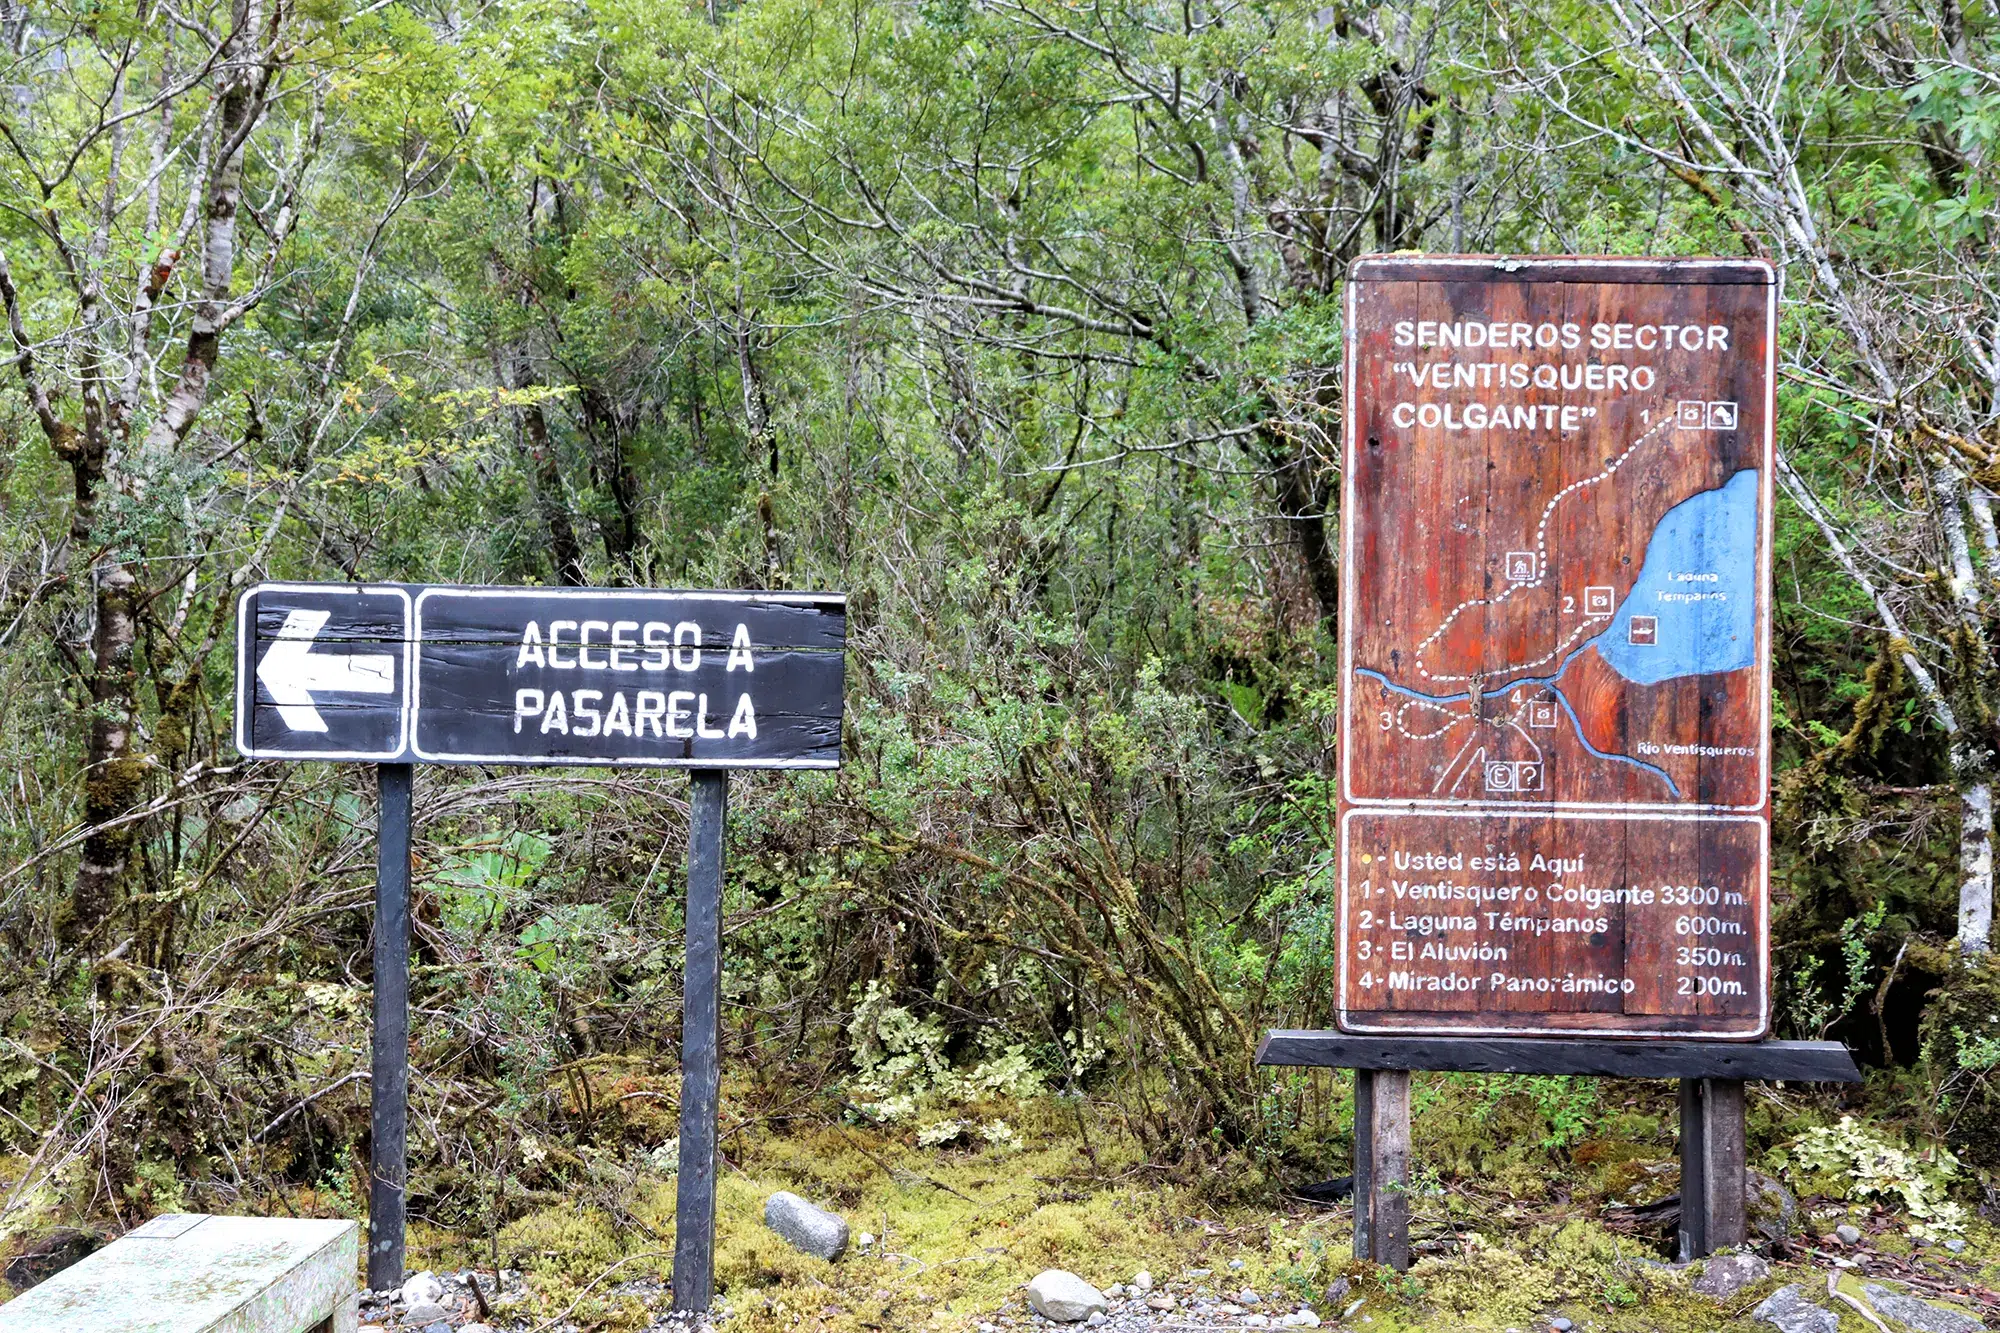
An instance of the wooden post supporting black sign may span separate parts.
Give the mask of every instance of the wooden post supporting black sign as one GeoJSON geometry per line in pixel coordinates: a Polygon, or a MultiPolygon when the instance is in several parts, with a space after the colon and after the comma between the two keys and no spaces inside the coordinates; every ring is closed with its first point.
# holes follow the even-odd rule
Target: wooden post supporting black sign
{"type": "Polygon", "coordinates": [[[704,1311],[712,1304],[719,1081],[719,994],[721,963],[720,912],[723,879],[728,779],[724,771],[696,770],[691,779],[682,1048],[682,1074],[675,1247],[672,1285],[675,1310],[704,1311]]]}
{"type": "Polygon", "coordinates": [[[676,1309],[705,1310],[712,1301],[719,1051],[720,903],[729,768],[837,768],[841,753],[845,597],[812,593],[269,584],[247,590],[238,607],[236,744],[249,759],[377,761],[380,786],[368,1278],[376,1290],[400,1285],[404,1260],[412,763],[689,767],[692,778],[678,1221],[674,1274],[676,1309]]]}
{"type": "Polygon", "coordinates": [[[367,1269],[370,1288],[380,1290],[402,1285],[405,1243],[406,1123],[408,1082],[409,878],[413,770],[410,764],[379,764],[378,863],[373,978],[373,1039],[371,1061],[370,1215],[367,1269]]]}

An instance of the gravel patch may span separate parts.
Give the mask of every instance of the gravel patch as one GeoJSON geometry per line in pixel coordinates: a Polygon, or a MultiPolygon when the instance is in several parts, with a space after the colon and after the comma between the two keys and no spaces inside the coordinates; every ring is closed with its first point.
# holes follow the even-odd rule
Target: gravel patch
{"type": "Polygon", "coordinates": [[[1233,1285],[1224,1291],[1199,1279],[1212,1276],[1205,1272],[1175,1281],[1154,1281],[1148,1273],[1149,1286],[1114,1284],[1104,1290],[1106,1309],[1083,1322],[1067,1323],[1052,1321],[1035,1312],[1024,1300],[1013,1301],[975,1326],[976,1333],[1002,1333],[1006,1330],[1051,1330],[1090,1329],[1105,1333],[1166,1333],[1177,1330],[1320,1328],[1344,1313],[1350,1326],[1373,1323],[1360,1299],[1349,1299],[1341,1309],[1323,1309],[1286,1294],[1256,1291],[1233,1285]]]}

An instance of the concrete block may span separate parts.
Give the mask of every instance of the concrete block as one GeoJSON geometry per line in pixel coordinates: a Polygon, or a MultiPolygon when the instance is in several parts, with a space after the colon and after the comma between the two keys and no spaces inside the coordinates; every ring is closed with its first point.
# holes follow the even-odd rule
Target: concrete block
{"type": "Polygon", "coordinates": [[[279,1333],[355,1333],[358,1322],[359,1227],[356,1222],[169,1214],[154,1219],[0,1307],[0,1333],[279,1333]]]}

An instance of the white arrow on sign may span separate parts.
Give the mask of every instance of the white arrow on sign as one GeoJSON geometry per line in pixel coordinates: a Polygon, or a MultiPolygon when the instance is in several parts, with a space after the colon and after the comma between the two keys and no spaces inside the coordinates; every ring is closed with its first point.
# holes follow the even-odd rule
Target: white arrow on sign
{"type": "Polygon", "coordinates": [[[338,656],[312,652],[313,641],[332,613],[326,610],[296,609],[290,611],[271,648],[266,652],[256,669],[256,676],[270,694],[285,725],[293,731],[326,732],[329,728],[315,706],[314,691],[387,694],[394,691],[394,657],[386,654],[338,656]]]}

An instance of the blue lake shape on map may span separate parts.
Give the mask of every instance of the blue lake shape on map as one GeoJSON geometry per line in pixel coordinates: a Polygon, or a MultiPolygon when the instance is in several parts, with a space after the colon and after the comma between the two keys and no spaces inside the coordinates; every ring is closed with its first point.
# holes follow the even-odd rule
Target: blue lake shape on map
{"type": "Polygon", "coordinates": [[[1753,665],[1756,651],[1756,591],[1760,488],[1758,470],[1745,469],[1734,474],[1723,486],[1691,496],[1662,517],[1649,540],[1639,577],[1606,631],[1593,641],[1601,657],[1622,677],[1643,685],[1683,676],[1728,672],[1753,665]],[[1656,643],[1631,643],[1632,617],[1657,617],[1656,643]]]}

